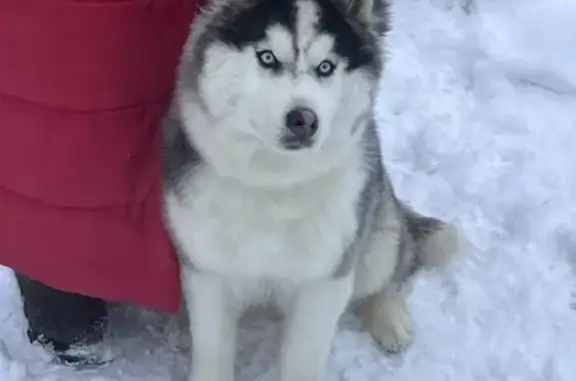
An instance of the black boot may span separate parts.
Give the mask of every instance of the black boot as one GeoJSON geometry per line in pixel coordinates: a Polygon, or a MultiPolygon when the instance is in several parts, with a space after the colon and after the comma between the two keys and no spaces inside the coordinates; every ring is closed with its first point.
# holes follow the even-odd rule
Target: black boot
{"type": "Polygon", "coordinates": [[[102,300],[57,290],[26,277],[17,274],[17,279],[23,300],[24,313],[29,325],[28,336],[31,342],[38,342],[46,348],[53,351],[60,361],[70,365],[86,365],[100,364],[106,362],[107,356],[103,342],[108,326],[106,303],[102,300]]]}

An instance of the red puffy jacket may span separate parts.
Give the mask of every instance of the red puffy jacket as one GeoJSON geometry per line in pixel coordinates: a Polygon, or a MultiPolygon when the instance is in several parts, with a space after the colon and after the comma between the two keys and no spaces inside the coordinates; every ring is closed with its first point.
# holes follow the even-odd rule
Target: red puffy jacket
{"type": "Polygon", "coordinates": [[[160,121],[167,107],[180,53],[197,6],[196,0],[0,0],[0,263],[55,288],[116,301],[126,301],[167,311],[176,311],[180,298],[177,262],[161,220],[160,183],[160,121]]]}

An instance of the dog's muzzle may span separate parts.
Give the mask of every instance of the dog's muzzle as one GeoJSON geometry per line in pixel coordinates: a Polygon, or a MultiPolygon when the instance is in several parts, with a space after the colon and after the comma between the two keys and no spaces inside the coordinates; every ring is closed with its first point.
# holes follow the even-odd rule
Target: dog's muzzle
{"type": "Polygon", "coordinates": [[[318,119],[315,112],[308,108],[299,107],[288,112],[285,117],[285,131],[281,139],[282,144],[286,149],[295,150],[310,147],[313,143],[313,138],[318,130],[318,119]]]}

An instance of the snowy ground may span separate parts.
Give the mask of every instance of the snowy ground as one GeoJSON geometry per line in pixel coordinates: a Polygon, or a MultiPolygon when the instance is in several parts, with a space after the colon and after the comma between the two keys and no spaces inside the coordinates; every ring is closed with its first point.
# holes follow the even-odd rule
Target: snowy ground
{"type": "MultiPolygon", "coordinates": [[[[474,246],[467,260],[447,276],[421,279],[412,296],[417,336],[414,346],[400,358],[388,358],[380,354],[369,337],[355,330],[353,324],[344,324],[335,341],[330,366],[331,380],[362,381],[474,380],[565,381],[576,380],[576,312],[571,307],[576,289],[576,169],[576,85],[576,2],[572,0],[396,0],[394,11],[395,30],[390,39],[391,61],[378,106],[387,159],[400,195],[422,211],[458,222],[474,246]]],[[[163,333],[165,317],[132,309],[114,310],[114,350],[117,360],[106,368],[77,372],[52,364],[39,348],[33,348],[24,340],[24,324],[10,271],[0,268],[0,381],[116,381],[179,381],[187,365],[183,356],[163,333]]],[[[278,338],[277,326],[261,319],[243,326],[240,380],[272,380],[265,371],[272,365],[278,338]]]]}

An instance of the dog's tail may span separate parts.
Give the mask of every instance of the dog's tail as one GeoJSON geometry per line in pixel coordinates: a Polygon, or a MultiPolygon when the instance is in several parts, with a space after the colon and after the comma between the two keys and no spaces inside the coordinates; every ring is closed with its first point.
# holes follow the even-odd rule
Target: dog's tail
{"type": "Polygon", "coordinates": [[[416,254],[419,265],[424,269],[442,269],[448,266],[463,248],[464,241],[458,229],[453,225],[447,223],[435,218],[424,216],[414,211],[406,205],[402,205],[407,228],[408,232],[412,237],[416,246],[416,254]]]}

